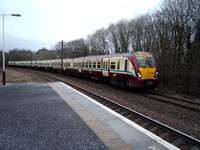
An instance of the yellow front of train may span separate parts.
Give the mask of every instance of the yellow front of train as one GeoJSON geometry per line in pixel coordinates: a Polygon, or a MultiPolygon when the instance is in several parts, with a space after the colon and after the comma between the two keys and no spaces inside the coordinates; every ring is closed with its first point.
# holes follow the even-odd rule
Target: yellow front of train
{"type": "Polygon", "coordinates": [[[138,79],[138,86],[142,88],[155,88],[157,86],[158,82],[158,74],[156,62],[153,56],[150,54],[146,52],[135,52],[135,54],[137,62],[136,72],[138,79]]]}

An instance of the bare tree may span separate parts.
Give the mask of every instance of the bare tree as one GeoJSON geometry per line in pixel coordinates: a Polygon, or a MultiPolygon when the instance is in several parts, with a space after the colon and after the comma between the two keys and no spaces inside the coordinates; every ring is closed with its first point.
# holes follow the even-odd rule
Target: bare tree
{"type": "Polygon", "coordinates": [[[80,57],[87,56],[89,53],[88,47],[84,39],[76,39],[78,40],[69,41],[71,42],[64,43],[64,55],[68,58],[80,57]]]}
{"type": "Polygon", "coordinates": [[[109,54],[108,42],[107,41],[106,32],[104,28],[97,30],[96,32],[91,35],[88,36],[87,39],[90,51],[90,54],[95,55],[109,54]]]}

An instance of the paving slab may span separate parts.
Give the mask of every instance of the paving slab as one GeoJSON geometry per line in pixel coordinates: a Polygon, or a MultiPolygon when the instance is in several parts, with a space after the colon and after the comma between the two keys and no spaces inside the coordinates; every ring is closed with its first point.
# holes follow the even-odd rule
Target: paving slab
{"type": "Polygon", "coordinates": [[[77,114],[73,110],[52,88],[49,84],[45,83],[29,83],[27,84],[8,84],[5,86],[0,86],[0,149],[43,149],[87,149],[108,149],[105,145],[99,138],[77,114]]]}
{"type": "MultiPolygon", "coordinates": [[[[70,97],[72,101],[77,102],[80,106],[80,107],[84,109],[79,115],[82,115],[82,113],[88,113],[97,120],[99,121],[98,124],[100,124],[112,132],[104,136],[109,136],[107,135],[111,134],[115,135],[113,139],[114,140],[120,140],[120,142],[123,142],[129,146],[126,147],[133,149],[139,150],[148,149],[164,150],[171,149],[175,150],[179,148],[174,146],[153,134],[124,117],[99,103],[85,95],[81,93],[61,82],[62,83],[53,83],[52,85],[57,92],[61,94],[64,100],[66,95],[70,97]]],[[[107,138],[110,140],[102,140],[106,144],[110,142],[112,142],[112,138],[107,138]]],[[[95,128],[94,129],[92,128],[92,129],[95,133],[97,132],[95,128]]],[[[91,127],[90,122],[86,123],[91,127]]],[[[117,145],[118,142],[113,142],[117,145]]],[[[84,120],[84,116],[82,119],[84,120]]],[[[86,117],[86,119],[88,118],[90,117],[86,117]]],[[[99,134],[96,135],[100,136],[99,134]]],[[[87,120],[84,121],[87,122],[87,120]]],[[[68,104],[67,100],[66,101],[68,104]]]]}

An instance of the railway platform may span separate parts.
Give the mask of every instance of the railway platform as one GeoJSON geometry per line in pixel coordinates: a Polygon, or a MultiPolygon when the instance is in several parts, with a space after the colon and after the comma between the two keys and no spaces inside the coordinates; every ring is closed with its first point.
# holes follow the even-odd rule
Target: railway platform
{"type": "Polygon", "coordinates": [[[53,83],[37,83],[15,84],[8,84],[5,86],[0,86],[0,149],[128,149],[140,150],[148,149],[156,150],[179,149],[151,133],[129,120],[120,115],[108,108],[61,82],[55,82],[53,83]]]}

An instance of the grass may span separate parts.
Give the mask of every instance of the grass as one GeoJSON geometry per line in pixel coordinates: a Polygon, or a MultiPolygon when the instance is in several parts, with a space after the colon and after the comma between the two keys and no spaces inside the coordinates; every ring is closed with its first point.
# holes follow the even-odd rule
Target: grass
{"type": "MultiPolygon", "coordinates": [[[[30,73],[18,70],[11,68],[6,68],[6,82],[9,83],[23,83],[38,82],[45,82],[42,79],[30,73]]],[[[2,82],[2,72],[1,70],[0,77],[0,82],[2,82]]]]}

